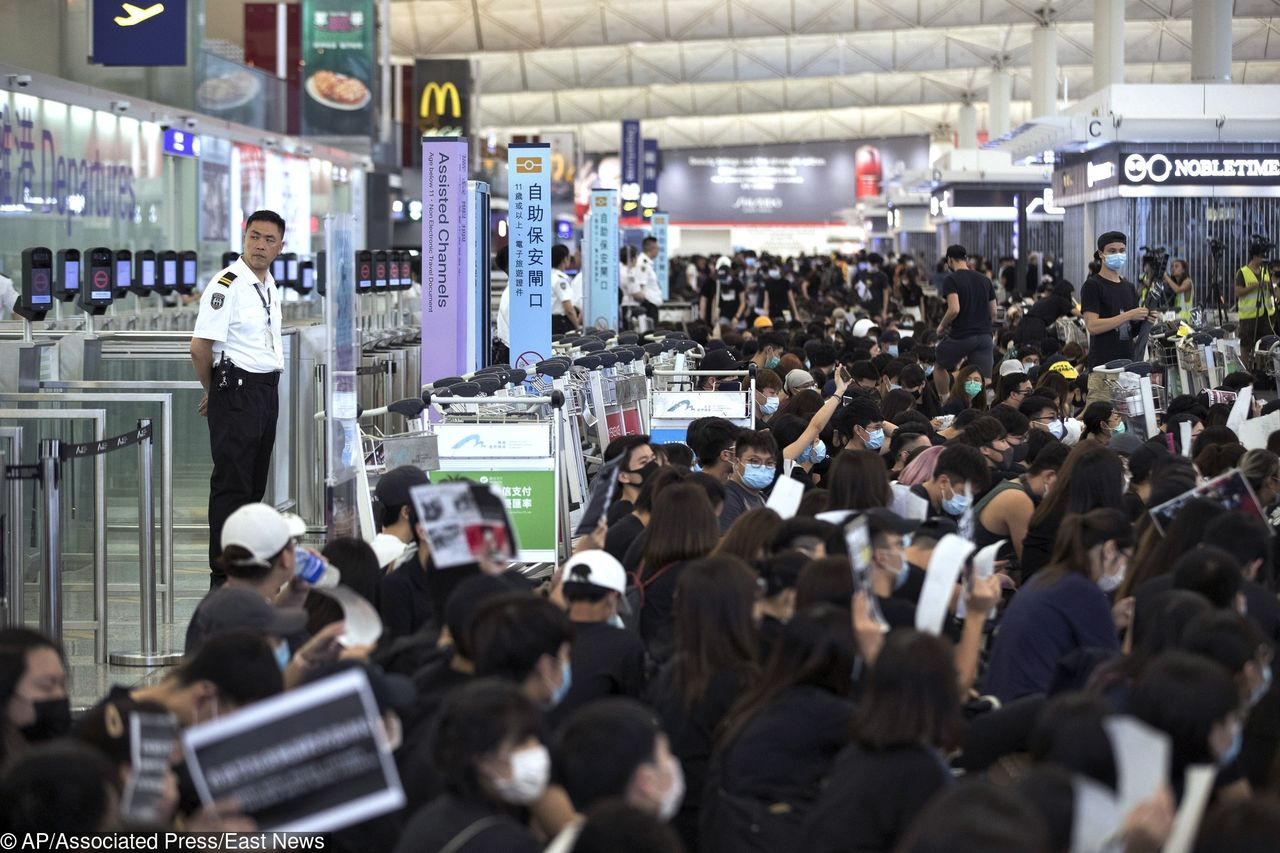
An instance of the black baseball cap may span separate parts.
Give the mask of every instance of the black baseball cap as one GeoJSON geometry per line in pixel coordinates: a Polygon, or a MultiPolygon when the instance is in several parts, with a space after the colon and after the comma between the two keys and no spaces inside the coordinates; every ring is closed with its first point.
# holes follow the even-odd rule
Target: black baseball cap
{"type": "Polygon", "coordinates": [[[375,497],[385,507],[397,507],[411,504],[410,490],[417,486],[429,484],[429,479],[426,473],[415,466],[405,465],[386,472],[379,478],[375,488],[375,497]]]}
{"type": "Polygon", "coordinates": [[[967,260],[968,254],[964,246],[957,244],[950,245],[946,252],[946,258],[954,260],[967,260]]]}
{"type": "Polygon", "coordinates": [[[1124,233],[1117,231],[1108,231],[1101,235],[1097,241],[1097,251],[1103,251],[1107,245],[1114,243],[1121,243],[1127,245],[1127,238],[1124,233]]]}
{"type": "Polygon", "coordinates": [[[913,533],[919,528],[920,522],[907,519],[885,508],[875,507],[865,511],[864,515],[867,520],[870,531],[874,534],[887,532],[902,535],[913,533]]]}

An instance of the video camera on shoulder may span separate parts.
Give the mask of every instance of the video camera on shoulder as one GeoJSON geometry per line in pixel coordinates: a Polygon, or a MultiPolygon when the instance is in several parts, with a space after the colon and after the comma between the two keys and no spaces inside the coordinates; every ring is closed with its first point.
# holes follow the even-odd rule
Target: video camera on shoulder
{"type": "Polygon", "coordinates": [[[1255,257],[1260,257],[1265,260],[1269,258],[1271,253],[1275,250],[1276,244],[1264,235],[1256,234],[1251,235],[1250,250],[1250,258],[1255,257]]]}

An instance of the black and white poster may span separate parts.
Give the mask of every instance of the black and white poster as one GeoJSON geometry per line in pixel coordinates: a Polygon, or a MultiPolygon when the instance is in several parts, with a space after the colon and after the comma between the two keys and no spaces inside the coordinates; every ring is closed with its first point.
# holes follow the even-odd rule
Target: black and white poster
{"type": "Polygon", "coordinates": [[[192,779],[203,804],[208,805],[232,797],[263,831],[324,832],[344,828],[403,807],[405,798],[366,673],[353,669],[269,699],[212,722],[190,728],[183,734],[183,748],[192,779]]]}

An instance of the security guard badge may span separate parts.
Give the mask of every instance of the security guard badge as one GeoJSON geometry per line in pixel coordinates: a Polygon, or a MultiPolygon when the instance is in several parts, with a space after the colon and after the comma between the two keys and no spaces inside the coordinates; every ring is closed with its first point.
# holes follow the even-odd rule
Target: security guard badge
{"type": "Polygon", "coordinates": [[[217,310],[224,306],[224,295],[219,293],[220,294],[213,294],[210,301],[211,307],[215,310],[217,310]]]}

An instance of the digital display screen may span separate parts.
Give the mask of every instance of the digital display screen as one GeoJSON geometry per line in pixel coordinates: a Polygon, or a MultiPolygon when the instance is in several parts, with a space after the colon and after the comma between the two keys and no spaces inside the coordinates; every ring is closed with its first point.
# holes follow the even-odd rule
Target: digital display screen
{"type": "Polygon", "coordinates": [[[52,300],[52,270],[48,268],[32,268],[30,284],[30,304],[34,306],[51,304],[52,300]]]}
{"type": "Polygon", "coordinates": [[[298,277],[298,260],[295,258],[290,258],[287,262],[287,281],[296,281],[298,277]]]}
{"type": "Polygon", "coordinates": [[[130,260],[116,260],[116,288],[124,288],[130,286],[132,281],[132,266],[130,260]]]}
{"type": "Polygon", "coordinates": [[[96,301],[110,301],[112,297],[110,275],[107,268],[92,268],[90,275],[90,299],[96,301]]]}
{"type": "Polygon", "coordinates": [[[153,288],[155,284],[156,264],[155,260],[143,260],[141,263],[141,286],[148,289],[153,288]]]}
{"type": "Polygon", "coordinates": [[[358,289],[368,289],[372,287],[372,264],[368,261],[361,261],[358,266],[358,289]]]}
{"type": "Polygon", "coordinates": [[[80,282],[80,261],[65,261],[62,285],[65,290],[78,290],[80,282]]]}
{"type": "Polygon", "coordinates": [[[285,263],[283,259],[278,258],[272,263],[271,272],[272,276],[278,283],[285,280],[285,263]]]}
{"type": "Polygon", "coordinates": [[[177,260],[165,260],[163,263],[163,281],[168,286],[175,284],[177,280],[177,260]]]}
{"type": "Polygon", "coordinates": [[[183,276],[182,283],[187,286],[194,286],[196,282],[197,272],[197,262],[194,260],[185,260],[183,263],[183,276]]]}
{"type": "Polygon", "coordinates": [[[314,288],[315,280],[315,270],[311,267],[304,267],[302,270],[301,286],[304,292],[309,292],[314,288]]]}

